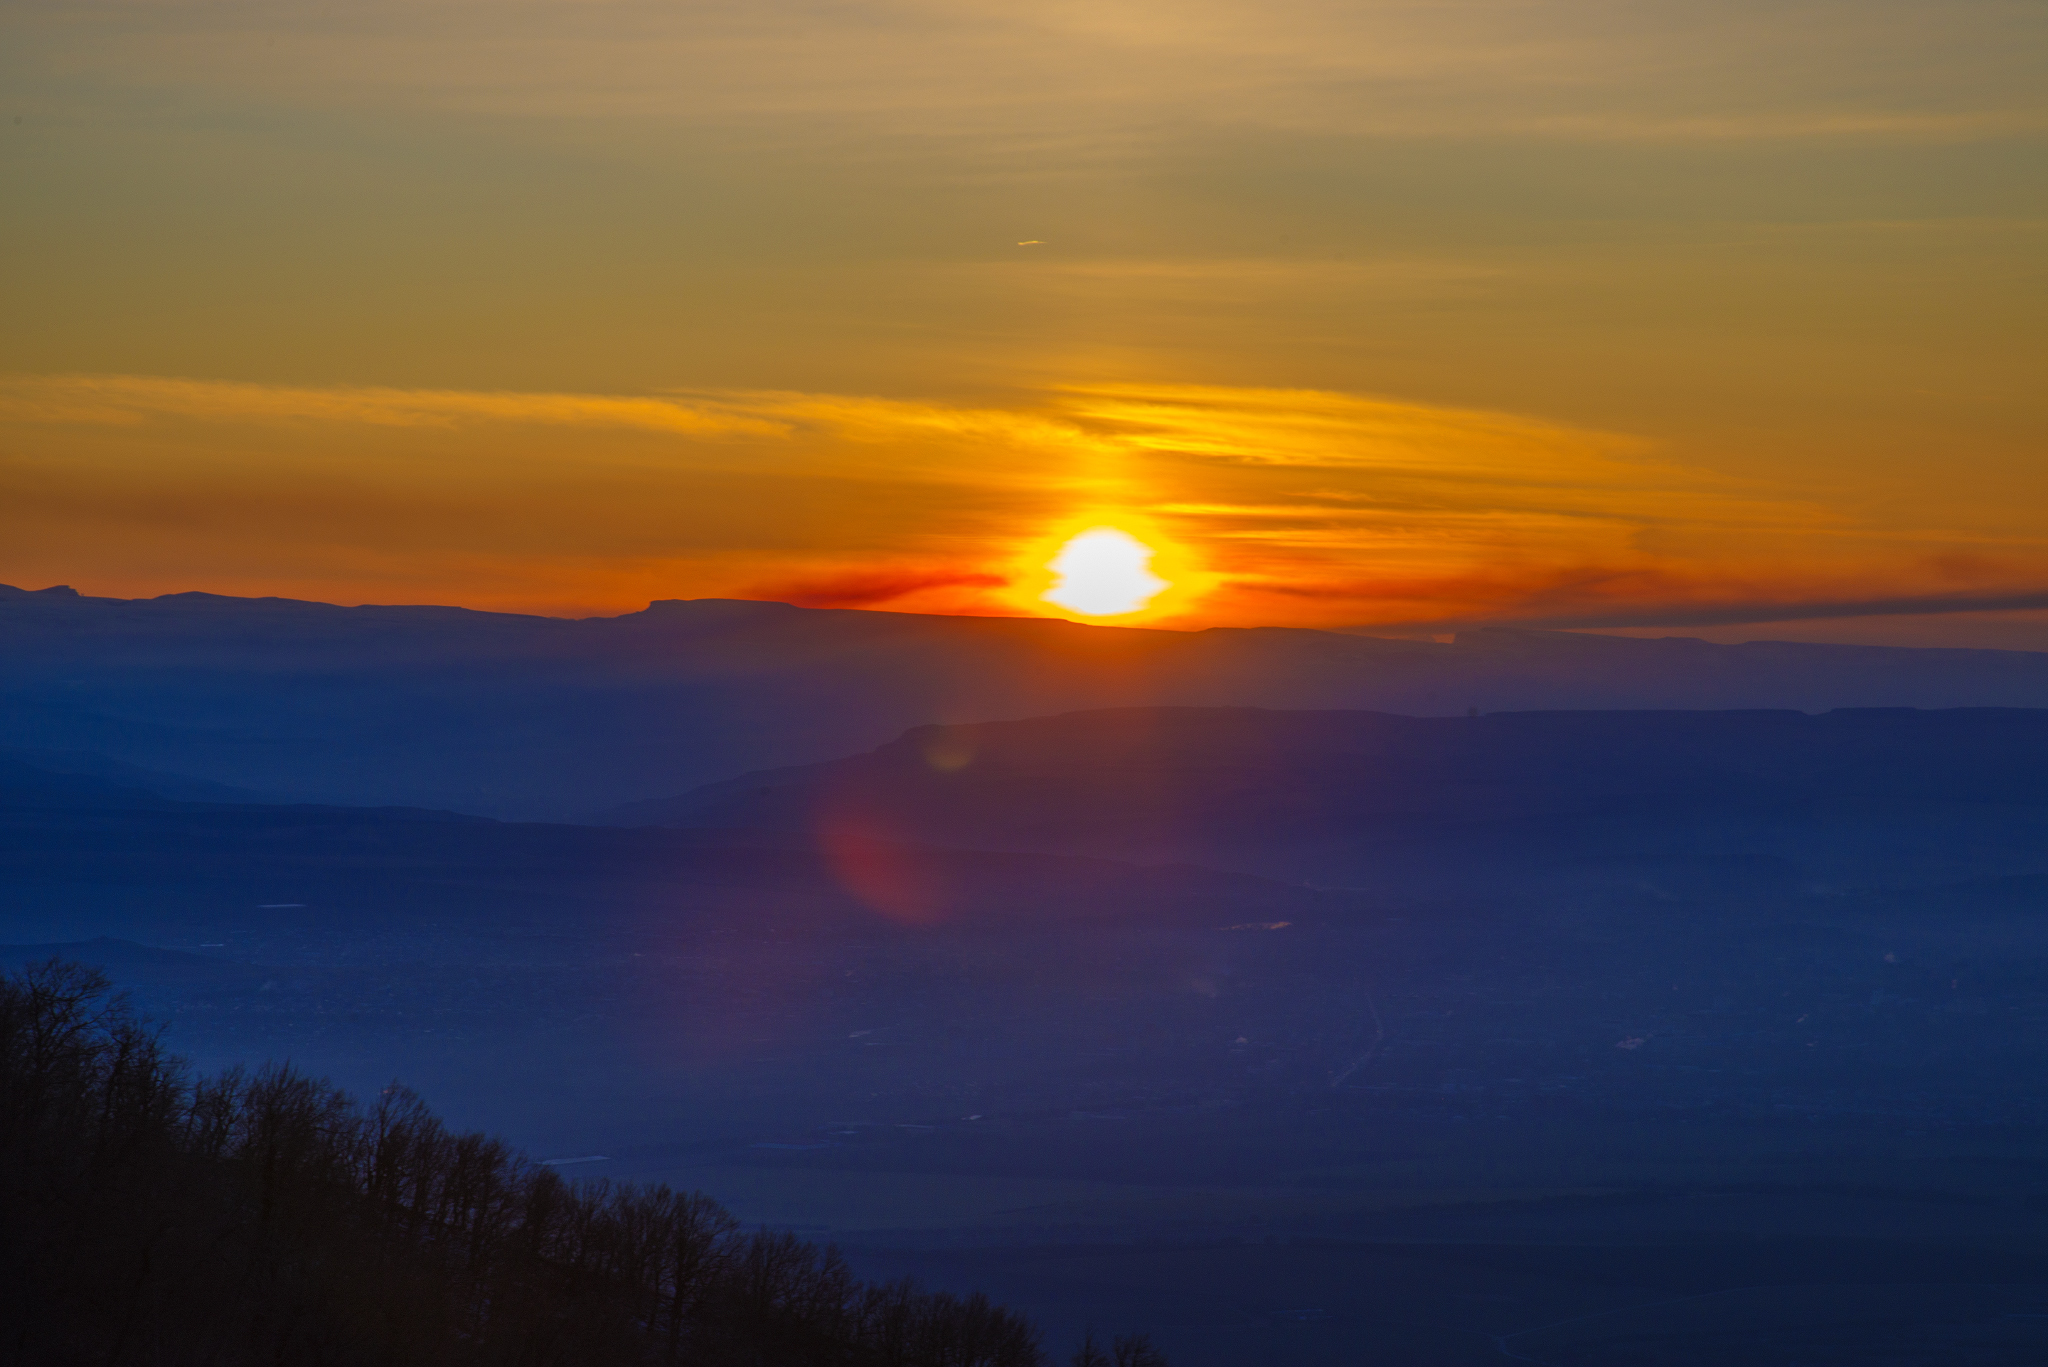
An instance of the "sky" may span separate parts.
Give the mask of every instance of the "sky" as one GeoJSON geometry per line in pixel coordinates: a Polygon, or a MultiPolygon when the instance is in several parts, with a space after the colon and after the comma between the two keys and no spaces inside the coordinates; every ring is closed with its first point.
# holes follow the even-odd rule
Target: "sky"
{"type": "Polygon", "coordinates": [[[2048,648],[2048,166],[2048,6],[1999,0],[1688,0],[1092,0],[1023,6],[972,0],[361,0],[0,2],[0,582],[128,597],[188,590],[591,616],[667,598],[744,597],[895,611],[1056,615],[1045,568],[1072,534],[1110,526],[1146,541],[1169,588],[1126,622],[1167,627],[1298,625],[1423,635],[1490,623],[1658,634],[2048,648]]]}

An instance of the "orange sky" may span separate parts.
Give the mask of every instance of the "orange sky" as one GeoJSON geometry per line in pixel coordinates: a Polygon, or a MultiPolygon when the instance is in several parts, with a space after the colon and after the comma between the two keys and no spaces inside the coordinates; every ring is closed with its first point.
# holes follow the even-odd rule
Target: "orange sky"
{"type": "Polygon", "coordinates": [[[967,2],[664,6],[638,0],[265,6],[172,2],[18,7],[1,21],[19,116],[2,125],[10,327],[0,331],[0,582],[127,596],[186,590],[587,614],[634,610],[655,597],[741,596],[924,612],[1035,612],[1051,547],[1085,525],[1120,525],[1154,541],[1176,586],[1139,620],[1169,626],[1291,624],[1437,633],[1479,620],[1713,635],[2048,647],[2043,317],[2043,15],[2011,4],[1653,4],[1102,3],[1017,9],[967,2]]]}

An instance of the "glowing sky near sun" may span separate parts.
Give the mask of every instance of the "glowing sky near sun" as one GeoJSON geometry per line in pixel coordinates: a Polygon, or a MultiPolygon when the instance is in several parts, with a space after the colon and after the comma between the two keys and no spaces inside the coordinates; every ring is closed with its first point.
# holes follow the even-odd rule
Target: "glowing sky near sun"
{"type": "Polygon", "coordinates": [[[1093,3],[527,0],[482,11],[451,0],[276,6],[113,0],[93,7],[27,4],[0,13],[10,105],[0,128],[9,327],[0,330],[0,582],[126,595],[188,590],[581,613],[633,611],[653,597],[738,596],[921,612],[1063,612],[1045,568],[1066,538],[1102,524],[1159,548],[1164,590],[1128,620],[1168,626],[1295,624],[1432,632],[1485,621],[2048,647],[2048,400],[2043,397],[2048,11],[1991,0],[1400,4],[1363,0],[1097,0],[1093,3]]]}

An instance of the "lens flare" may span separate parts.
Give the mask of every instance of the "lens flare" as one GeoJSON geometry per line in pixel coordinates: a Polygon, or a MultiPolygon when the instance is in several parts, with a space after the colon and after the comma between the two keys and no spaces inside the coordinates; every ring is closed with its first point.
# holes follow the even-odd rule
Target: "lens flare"
{"type": "Polygon", "coordinates": [[[1055,578],[1041,598],[1077,614],[1092,616],[1122,615],[1139,611],[1170,584],[1150,570],[1155,551],[1125,531],[1101,526],[1072,537],[1047,566],[1055,578]]]}

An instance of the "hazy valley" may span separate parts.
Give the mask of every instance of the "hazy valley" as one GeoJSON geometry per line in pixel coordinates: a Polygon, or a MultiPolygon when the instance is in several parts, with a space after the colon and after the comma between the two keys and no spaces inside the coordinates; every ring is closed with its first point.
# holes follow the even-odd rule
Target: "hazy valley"
{"type": "MultiPolygon", "coordinates": [[[[1421,718],[1372,712],[1137,707],[913,730],[874,749],[746,774],[604,814],[614,826],[518,823],[435,811],[194,800],[253,773],[251,735],[310,753],[286,726],[318,693],[234,673],[208,632],[189,652],[191,717],[214,710],[199,778],[154,769],[167,749],[16,748],[3,761],[7,955],[16,963],[55,952],[104,965],[202,1066],[284,1057],[366,1093],[399,1076],[456,1122],[502,1133],[564,1173],[701,1186],[750,1219],[841,1242],[864,1271],[989,1290],[1067,1339],[1087,1328],[1149,1328],[1174,1361],[1724,1363],[1796,1343],[1798,1362],[2021,1363],[2044,1350],[2048,1114],[2032,1081],[2048,1062],[2048,714],[2030,709],[1506,712],[1421,718]],[[235,711],[214,671],[274,701],[271,712],[235,711]]],[[[700,703],[693,725],[719,735],[723,714],[700,703]]]]}

